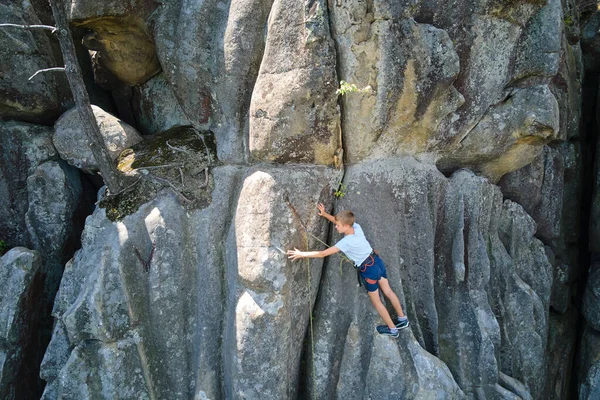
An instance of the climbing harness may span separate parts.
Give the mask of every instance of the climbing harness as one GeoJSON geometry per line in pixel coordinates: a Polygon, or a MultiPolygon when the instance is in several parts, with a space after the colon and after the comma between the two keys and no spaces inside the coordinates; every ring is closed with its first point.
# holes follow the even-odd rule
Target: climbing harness
{"type": "Polygon", "coordinates": [[[361,265],[359,266],[354,265],[356,270],[357,275],[358,287],[366,286],[364,282],[371,284],[377,283],[377,281],[369,278],[363,278],[360,272],[366,272],[367,269],[375,264],[375,257],[379,257],[377,251],[373,250],[373,251],[361,265]]]}

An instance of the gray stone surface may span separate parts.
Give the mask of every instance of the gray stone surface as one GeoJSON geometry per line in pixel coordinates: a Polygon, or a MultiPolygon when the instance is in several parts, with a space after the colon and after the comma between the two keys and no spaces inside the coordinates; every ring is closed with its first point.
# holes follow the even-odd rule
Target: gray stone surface
{"type": "Polygon", "coordinates": [[[127,85],[132,86],[142,84],[161,70],[155,47],[151,37],[147,19],[157,6],[151,2],[135,0],[98,2],[86,0],[77,0],[70,3],[67,16],[74,25],[84,27],[88,32],[83,38],[83,43],[85,47],[94,52],[94,67],[97,76],[102,70],[106,70],[117,80],[127,85]]]}
{"type": "Polygon", "coordinates": [[[579,400],[591,400],[597,398],[600,393],[600,333],[588,325],[586,325],[581,339],[581,343],[579,353],[579,400]]]}
{"type": "Polygon", "coordinates": [[[557,100],[559,105],[560,127],[558,138],[562,140],[576,138],[580,136],[582,121],[582,87],[584,76],[584,64],[581,46],[577,43],[573,44],[569,42],[565,33],[562,37],[560,62],[558,72],[552,79],[550,87],[557,100]]]}
{"type": "Polygon", "coordinates": [[[528,165],[516,171],[506,174],[499,183],[503,194],[507,198],[521,205],[524,209],[536,222],[536,236],[549,245],[561,235],[561,221],[563,205],[564,179],[564,164],[562,154],[558,151],[548,146],[544,146],[541,153],[528,165]]]}
{"type": "Polygon", "coordinates": [[[589,326],[597,331],[600,331],[600,263],[594,263],[589,270],[589,275],[587,280],[583,297],[583,314],[589,326]]]}
{"type": "Polygon", "coordinates": [[[251,95],[263,54],[267,21],[273,0],[248,0],[228,2],[213,0],[201,2],[190,2],[179,0],[162,4],[155,14],[154,36],[159,60],[165,67],[163,72],[170,83],[183,110],[190,122],[199,130],[210,129],[215,132],[218,144],[218,156],[221,161],[239,162],[247,158],[248,113],[251,95]]]}
{"type": "MultiPolygon", "coordinates": [[[[552,269],[541,242],[534,238],[535,222],[517,205],[508,201],[503,204],[499,188],[467,171],[459,171],[448,180],[433,168],[409,159],[389,160],[366,162],[350,167],[345,175],[346,193],[335,209],[352,208],[374,248],[379,249],[387,267],[390,284],[399,296],[411,323],[412,334],[401,334],[399,347],[415,341],[446,364],[454,380],[467,397],[516,398],[516,394],[500,384],[499,371],[510,377],[513,387],[538,399],[545,386],[545,352],[547,340],[549,300],[552,282],[552,269]]],[[[314,328],[314,379],[309,380],[308,389],[330,398],[375,398],[375,386],[367,384],[367,366],[380,362],[377,349],[369,350],[378,342],[373,328],[379,320],[362,289],[355,289],[356,281],[354,270],[334,258],[328,261],[321,287],[314,328]]],[[[451,381],[440,380],[443,363],[429,368],[414,362],[419,378],[416,384],[409,369],[395,375],[395,383],[388,387],[411,398],[422,390],[426,392],[432,380],[443,386],[448,393],[455,393],[451,381]],[[407,382],[415,385],[405,393],[407,382]]]]}
{"type": "MultiPolygon", "coordinates": [[[[298,372],[310,305],[315,300],[322,262],[312,262],[310,282],[304,265],[291,265],[282,250],[306,244],[303,226],[322,240],[326,238],[325,226],[314,211],[318,201],[330,202],[332,189],[341,176],[338,170],[314,167],[279,168],[265,166],[256,168],[220,167],[214,168],[215,187],[211,206],[188,214],[173,195],[166,191],[119,222],[108,222],[103,209],[97,209],[88,220],[82,237],[83,247],[67,265],[53,312],[59,323],[43,363],[42,376],[49,380],[44,398],[90,398],[99,392],[129,399],[132,395],[151,398],[216,398],[220,397],[279,398],[291,396],[298,390],[298,372]],[[139,252],[146,265],[135,255],[139,252]]],[[[309,236],[310,245],[316,242],[309,236]]]]}
{"type": "Polygon", "coordinates": [[[24,246],[31,247],[31,242],[25,222],[25,216],[28,206],[27,177],[33,173],[38,165],[48,160],[57,158],[57,153],[52,143],[52,128],[16,122],[0,122],[0,238],[9,246],[24,246]]]}
{"type": "Polygon", "coordinates": [[[183,112],[174,94],[173,89],[163,74],[158,74],[143,84],[133,88],[132,107],[137,118],[137,126],[141,133],[146,134],[153,134],[167,130],[174,126],[191,124],[189,120],[183,112]]]}
{"type": "Polygon", "coordinates": [[[476,125],[460,142],[455,150],[451,153],[442,157],[438,164],[443,169],[450,169],[462,166],[481,172],[493,181],[497,181],[506,173],[520,168],[530,163],[542,150],[542,145],[556,138],[559,130],[559,112],[557,100],[546,84],[522,89],[509,89],[499,98],[497,103],[491,106],[481,118],[476,125]]]}
{"type": "Polygon", "coordinates": [[[72,255],[80,233],[75,222],[82,208],[90,208],[85,202],[79,170],[62,161],[49,161],[39,165],[27,179],[28,207],[25,217],[27,229],[33,248],[40,252],[44,260],[44,290],[43,297],[51,310],[51,303],[58,288],[62,274],[63,265],[72,255]]]}
{"type": "MultiPolygon", "coordinates": [[[[98,169],[96,162],[90,149],[87,137],[81,126],[81,123],[77,109],[73,108],[62,115],[55,124],[55,133],[53,137],[53,142],[62,159],[66,160],[72,165],[88,173],[95,173],[98,169]]],[[[93,112],[103,137],[104,143],[113,159],[117,158],[121,151],[143,140],[139,133],[132,127],[112,115],[107,113],[97,106],[92,105],[93,112]]]]}
{"type": "Polygon", "coordinates": [[[549,0],[528,22],[526,29],[523,31],[519,45],[512,80],[521,81],[537,77],[543,78],[548,81],[557,74],[559,68],[563,30],[562,24],[564,24],[563,8],[561,0],[549,0]]]}
{"type": "Polygon", "coordinates": [[[229,232],[226,250],[229,300],[225,312],[227,319],[224,341],[225,398],[257,398],[266,399],[295,398],[299,388],[298,374],[303,344],[309,321],[309,312],[316,298],[323,264],[323,259],[303,260],[291,264],[284,252],[291,248],[322,248],[314,238],[326,239],[327,223],[315,213],[318,202],[331,203],[332,191],[341,177],[340,171],[319,167],[257,167],[246,172],[237,203],[234,220],[229,232]]]}
{"type": "MultiPolygon", "coordinates": [[[[63,65],[59,52],[55,53],[49,31],[37,29],[30,30],[7,27],[1,27],[0,35],[0,116],[7,118],[36,123],[52,123],[67,107],[67,102],[70,96],[70,92],[63,72],[48,72],[39,74],[30,81],[29,78],[39,70],[63,65]]],[[[3,1],[0,6],[1,23],[23,24],[41,24],[40,18],[36,15],[36,11],[32,2],[25,2],[3,1]]]]}
{"type": "Polygon", "coordinates": [[[329,165],[334,164],[335,151],[341,146],[339,111],[335,92],[337,88],[336,59],[334,43],[330,35],[327,1],[275,0],[270,15],[265,52],[253,92],[249,115],[249,148],[253,158],[263,161],[273,161],[281,163],[296,162],[329,165]]]}
{"type": "Polygon", "coordinates": [[[568,398],[571,388],[571,381],[578,378],[573,374],[576,339],[577,332],[573,328],[577,322],[578,315],[571,308],[570,312],[562,315],[551,311],[549,321],[546,370],[547,371],[546,388],[545,392],[542,398],[554,400],[558,400],[568,398]]]}
{"type": "Polygon", "coordinates": [[[586,69],[592,71],[600,71],[600,64],[597,57],[600,52],[600,36],[598,32],[600,28],[600,12],[594,12],[587,20],[582,21],[581,34],[581,45],[585,55],[584,58],[586,69]]]}
{"type": "Polygon", "coordinates": [[[502,212],[498,227],[498,234],[507,254],[501,249],[492,253],[491,267],[490,290],[494,311],[500,326],[501,336],[501,345],[499,349],[499,366],[502,372],[521,381],[528,389],[533,398],[540,398],[545,388],[546,372],[545,356],[548,339],[550,299],[553,277],[553,267],[547,258],[543,244],[537,239],[533,237],[535,232],[535,222],[520,206],[507,200],[503,205],[502,212]]]}
{"type": "Polygon", "coordinates": [[[378,2],[370,8],[366,2],[358,1],[332,3],[331,10],[332,32],[338,48],[340,79],[355,84],[360,88],[371,86],[365,93],[350,93],[343,96],[344,113],[342,119],[347,160],[353,163],[370,156],[382,158],[391,154],[414,154],[428,150],[428,140],[442,118],[453,112],[465,101],[453,84],[459,72],[459,61],[451,37],[436,24],[417,23],[411,19],[387,18],[383,11],[392,3],[388,1],[378,2]]]}
{"type": "MultiPolygon", "coordinates": [[[[125,200],[116,222],[114,204],[102,203],[88,220],[81,249],[67,265],[53,312],[57,322],[40,374],[48,383],[43,399],[130,398],[168,399],[271,398],[473,398],[484,399],[563,398],[570,389],[568,364],[574,353],[574,286],[578,278],[580,221],[583,165],[579,140],[583,59],[577,39],[578,15],[568,22],[575,4],[559,1],[321,0],[75,1],[68,4],[72,23],[91,30],[83,40],[91,50],[96,77],[111,93],[122,118],[149,135],[183,124],[194,126],[172,130],[173,141],[144,141],[127,154],[132,171],[169,180],[175,186],[203,196],[190,204],[169,190],[151,192],[134,207],[125,200]],[[314,209],[319,200],[335,211],[350,207],[387,264],[390,281],[412,322],[396,341],[376,334],[374,327],[380,321],[348,265],[340,265],[340,258],[289,263],[284,252],[290,248],[325,248],[303,228],[330,244],[339,238],[314,209]],[[191,132],[214,132],[217,156],[207,162],[203,146],[185,145],[185,152],[167,147],[191,132]],[[338,97],[335,92],[341,78],[366,90],[338,97]],[[165,167],[173,151],[187,168],[165,167]],[[210,168],[209,186],[202,187],[204,166],[210,168]],[[502,183],[502,191],[492,183],[515,169],[502,183]],[[344,192],[333,207],[332,191],[344,192]],[[259,159],[274,163],[249,166],[259,159]]],[[[47,241],[50,236],[62,237],[77,186],[49,143],[43,128],[0,122],[0,224],[6,224],[26,242],[32,238],[58,266],[60,244],[47,241]]],[[[587,326],[580,392],[593,399],[597,385],[595,330],[587,326]]],[[[19,55],[13,45],[32,42],[21,33],[10,37],[6,59],[41,51],[28,47],[19,55]]],[[[20,112],[2,118],[54,118],[44,111],[35,114],[20,106],[20,112]]],[[[596,321],[592,286],[587,295],[586,317],[596,321]]],[[[22,21],[32,21],[25,1],[22,21]]],[[[64,147],[76,147],[71,138],[64,147]]]]}
{"type": "Polygon", "coordinates": [[[38,293],[42,288],[42,261],[39,253],[22,247],[15,247],[0,258],[0,396],[4,399],[20,399],[38,395],[42,387],[36,377],[41,354],[40,350],[36,345],[36,337],[39,326],[41,314],[41,302],[37,301],[38,293]]]}

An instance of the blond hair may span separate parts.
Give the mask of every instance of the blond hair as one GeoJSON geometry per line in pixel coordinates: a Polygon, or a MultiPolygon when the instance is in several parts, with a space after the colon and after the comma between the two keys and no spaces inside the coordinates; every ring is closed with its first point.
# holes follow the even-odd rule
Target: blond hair
{"type": "Polygon", "coordinates": [[[348,210],[341,210],[335,217],[336,222],[340,223],[339,224],[352,226],[355,222],[355,218],[354,213],[348,210]]]}

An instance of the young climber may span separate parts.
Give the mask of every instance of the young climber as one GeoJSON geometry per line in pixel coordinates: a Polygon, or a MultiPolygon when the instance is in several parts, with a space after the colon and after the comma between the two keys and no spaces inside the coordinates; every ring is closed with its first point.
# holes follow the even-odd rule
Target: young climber
{"type": "Polygon", "coordinates": [[[318,204],[319,215],[334,223],[337,231],[345,235],[336,245],[322,251],[301,251],[296,248],[287,252],[289,259],[295,260],[301,258],[322,258],[341,251],[354,262],[364,280],[370,300],[386,324],[377,326],[377,330],[380,334],[398,337],[398,330],[409,326],[409,321],[403,312],[398,298],[390,287],[387,277],[385,265],[369,244],[360,225],[356,223],[354,215],[351,211],[345,210],[338,213],[335,217],[327,213],[323,204],[318,204]],[[390,301],[398,315],[397,319],[393,321],[379,296],[379,288],[390,301]]]}

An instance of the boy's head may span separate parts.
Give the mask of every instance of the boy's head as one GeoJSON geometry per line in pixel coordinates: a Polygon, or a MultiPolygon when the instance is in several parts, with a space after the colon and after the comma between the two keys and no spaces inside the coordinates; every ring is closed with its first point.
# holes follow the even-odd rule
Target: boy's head
{"type": "Polygon", "coordinates": [[[335,216],[336,224],[342,226],[347,226],[352,227],[355,221],[355,217],[353,213],[351,211],[347,210],[342,210],[344,211],[341,211],[335,216]]]}

